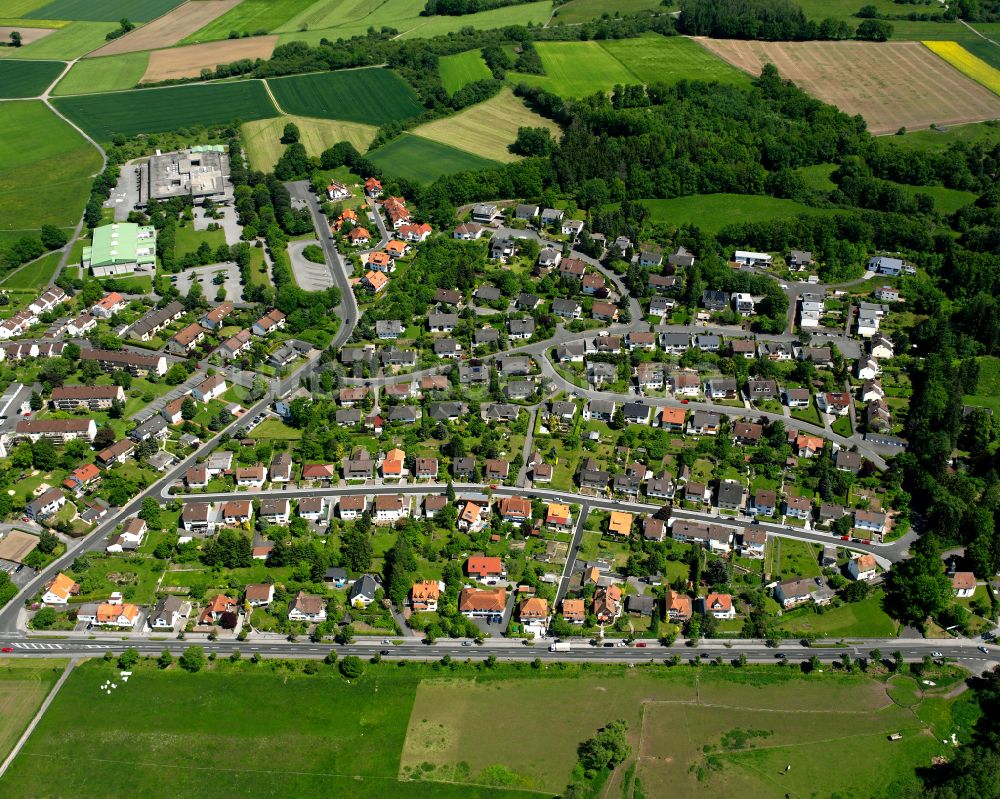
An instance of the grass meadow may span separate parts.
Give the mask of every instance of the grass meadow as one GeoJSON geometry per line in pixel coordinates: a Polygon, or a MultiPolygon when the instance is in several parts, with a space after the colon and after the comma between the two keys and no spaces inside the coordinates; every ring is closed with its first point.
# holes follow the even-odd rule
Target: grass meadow
{"type": "Polygon", "coordinates": [[[9,60],[0,62],[0,97],[7,98],[27,98],[39,96],[50,85],[64,68],[64,64],[57,61],[33,61],[9,60]]]}
{"type": "Polygon", "coordinates": [[[267,80],[268,84],[282,110],[290,114],[328,119],[338,119],[377,126],[387,122],[403,120],[419,114],[424,110],[412,88],[394,72],[382,67],[301,75],[267,80]]]}
{"type": "Polygon", "coordinates": [[[860,602],[849,603],[820,613],[815,612],[811,607],[796,609],[783,614],[779,625],[782,629],[796,633],[812,633],[826,637],[894,637],[898,632],[898,624],[886,614],[882,607],[883,594],[879,591],[874,593],[867,599],[860,602]]]}
{"type": "Polygon", "coordinates": [[[598,18],[607,13],[613,16],[617,14],[624,15],[629,15],[647,11],[662,11],[664,7],[659,0],[616,0],[612,3],[607,0],[569,0],[571,1],[557,7],[554,13],[554,22],[565,24],[575,24],[598,18]]]}
{"type": "Polygon", "coordinates": [[[270,0],[244,0],[240,4],[220,16],[199,30],[182,40],[184,44],[226,39],[232,31],[253,34],[261,31],[269,33],[277,29],[284,23],[312,5],[313,0],[283,0],[277,3],[270,0]]]}
{"type": "Polygon", "coordinates": [[[978,359],[980,372],[975,394],[965,395],[962,400],[965,404],[992,409],[994,415],[1000,414],[1000,358],[992,356],[983,356],[978,359]]]}
{"type": "Polygon", "coordinates": [[[931,152],[943,152],[953,143],[980,143],[988,148],[1000,142],[1000,122],[994,121],[954,126],[937,130],[928,129],[916,131],[909,131],[904,134],[884,137],[880,141],[905,149],[916,149],[931,152]]]}
{"type": "Polygon", "coordinates": [[[567,97],[581,97],[600,91],[608,91],[618,84],[629,84],[661,82],[671,84],[683,79],[746,84],[749,77],[690,40],[680,37],[663,37],[655,35],[636,39],[578,42],[537,42],[537,47],[546,75],[529,75],[511,72],[508,79],[541,87],[567,97]]]}
{"type": "Polygon", "coordinates": [[[418,127],[412,131],[416,135],[446,145],[458,146],[475,155],[497,161],[510,162],[518,159],[507,147],[515,141],[519,127],[543,127],[549,129],[554,139],[560,138],[561,130],[556,123],[531,111],[511,90],[505,89],[494,97],[449,116],[418,127]]]}
{"type": "Polygon", "coordinates": [[[126,5],[119,0],[54,0],[24,15],[29,18],[75,20],[105,22],[118,22],[124,15],[134,22],[147,22],[166,13],[181,4],[185,0],[130,0],[126,5]]]}
{"type": "Polygon", "coordinates": [[[106,34],[117,27],[117,23],[101,22],[82,22],[72,22],[39,40],[21,48],[3,48],[0,52],[0,58],[21,59],[53,59],[68,60],[80,57],[106,44],[106,34]]]}
{"type": "Polygon", "coordinates": [[[304,117],[283,116],[275,118],[245,123],[240,130],[252,168],[270,172],[286,147],[280,141],[284,126],[289,122],[294,122],[299,128],[301,141],[310,156],[319,156],[323,151],[339,141],[349,141],[361,152],[365,152],[377,133],[377,128],[357,123],[304,117]]]}
{"type": "Polygon", "coordinates": [[[760,195],[720,194],[695,195],[669,199],[650,199],[641,201],[651,212],[651,220],[677,226],[689,224],[694,225],[707,232],[714,233],[731,224],[789,218],[802,213],[822,215],[831,214],[831,210],[814,208],[795,201],[760,195]]]}
{"type": "Polygon", "coordinates": [[[6,758],[66,666],[66,660],[33,659],[15,660],[6,658],[0,665],[0,760],[6,758]]]}
{"type": "Polygon", "coordinates": [[[0,290],[32,290],[48,285],[55,273],[62,255],[59,250],[45,255],[25,265],[9,276],[0,283],[0,290]]]}
{"type": "Polygon", "coordinates": [[[93,660],[77,667],[0,783],[4,798],[114,797],[139,794],[152,799],[175,797],[334,795],[370,799],[524,799],[561,793],[571,778],[579,743],[613,718],[627,720],[633,755],[611,779],[607,795],[692,797],[738,795],[754,799],[784,795],[813,796],[817,785],[840,797],[879,796],[946,749],[939,741],[976,714],[977,708],[937,693],[924,694],[908,677],[895,676],[889,682],[833,670],[807,675],[792,666],[676,668],[549,664],[538,670],[525,663],[495,667],[406,663],[366,664],[363,677],[348,682],[332,667],[314,663],[316,674],[303,674],[301,663],[218,660],[196,675],[142,661],[125,685],[112,665],[93,660]],[[636,776],[643,792],[615,788],[636,776]],[[110,695],[98,689],[109,678],[120,684],[110,695]],[[829,769],[830,762],[852,762],[852,768],[829,769]],[[903,741],[889,743],[888,733],[902,732],[903,741]]]}
{"type": "Polygon", "coordinates": [[[70,228],[78,222],[89,194],[92,175],[101,168],[101,159],[97,151],[70,126],[54,114],[39,101],[5,102],[0,119],[0,225],[4,231],[25,230],[33,233],[45,223],[70,228]]]}
{"type": "Polygon", "coordinates": [[[438,62],[443,85],[448,92],[452,94],[468,84],[479,80],[492,78],[492,74],[483,59],[479,50],[472,50],[464,52],[441,57],[438,62]]]}
{"type": "Polygon", "coordinates": [[[137,52],[124,54],[86,59],[77,62],[57,85],[53,92],[53,96],[107,92],[131,89],[137,86],[146,70],[149,59],[149,52],[137,52]]]}
{"type": "Polygon", "coordinates": [[[960,208],[973,202],[977,199],[978,195],[972,192],[958,190],[940,186],[912,186],[904,184],[898,184],[901,189],[908,195],[924,194],[930,196],[934,201],[935,209],[944,214],[950,215],[960,208]]]}
{"type": "Polygon", "coordinates": [[[199,84],[104,94],[57,98],[52,101],[59,109],[97,140],[108,141],[116,132],[129,136],[142,132],[165,132],[196,125],[210,125],[272,117],[278,115],[263,83],[255,80],[227,83],[199,84]]]}
{"type": "Polygon", "coordinates": [[[431,182],[442,175],[492,166],[495,162],[454,147],[417,136],[405,133],[392,141],[368,154],[369,158],[389,174],[417,182],[426,183],[431,182]]]}

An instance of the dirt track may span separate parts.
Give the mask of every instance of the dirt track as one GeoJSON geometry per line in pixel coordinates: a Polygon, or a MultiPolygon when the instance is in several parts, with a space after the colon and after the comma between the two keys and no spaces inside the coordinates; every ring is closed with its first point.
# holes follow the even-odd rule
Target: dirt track
{"type": "Polygon", "coordinates": [[[141,81],[150,82],[187,77],[197,77],[203,68],[214,69],[217,65],[243,59],[270,58],[279,38],[274,35],[199,44],[153,51],[150,55],[149,64],[141,81]]]}
{"type": "Polygon", "coordinates": [[[189,35],[200,29],[232,8],[239,4],[240,0],[192,0],[177,7],[163,16],[108,44],[89,55],[94,56],[102,56],[170,47],[189,35]]]}
{"type": "Polygon", "coordinates": [[[781,75],[809,93],[849,114],[861,114],[873,134],[895,133],[901,126],[911,129],[927,128],[933,123],[944,125],[1000,118],[1000,98],[967,77],[918,42],[869,43],[861,42],[772,42],[699,39],[699,43],[733,65],[756,76],[766,63],[773,63],[781,75]]]}

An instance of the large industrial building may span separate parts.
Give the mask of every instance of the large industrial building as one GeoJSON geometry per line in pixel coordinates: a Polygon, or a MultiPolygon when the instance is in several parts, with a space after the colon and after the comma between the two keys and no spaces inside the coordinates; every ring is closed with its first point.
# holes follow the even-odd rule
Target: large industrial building
{"type": "Polygon", "coordinates": [[[147,267],[151,273],[155,270],[156,244],[156,232],[153,226],[141,226],[134,223],[118,222],[96,228],[93,232],[92,246],[83,248],[82,265],[84,269],[90,269],[94,277],[110,277],[133,274],[138,267],[147,267]]]}
{"type": "Polygon", "coordinates": [[[177,197],[190,197],[194,204],[203,204],[207,199],[219,204],[231,202],[233,198],[232,188],[229,182],[230,167],[228,154],[222,145],[205,145],[181,151],[155,155],[139,167],[139,200],[136,207],[144,207],[152,200],[162,201],[177,197]]]}

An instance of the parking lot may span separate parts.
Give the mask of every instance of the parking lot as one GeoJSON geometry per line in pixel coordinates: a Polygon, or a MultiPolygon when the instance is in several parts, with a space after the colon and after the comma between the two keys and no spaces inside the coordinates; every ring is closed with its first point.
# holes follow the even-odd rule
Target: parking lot
{"type": "Polygon", "coordinates": [[[239,304],[242,300],[242,286],[238,267],[233,261],[188,269],[172,277],[176,277],[175,285],[182,295],[186,295],[190,289],[192,281],[197,280],[201,283],[206,299],[210,302],[214,302],[219,286],[212,282],[218,273],[224,273],[224,279],[222,285],[226,292],[226,300],[239,304]]]}
{"type": "Polygon", "coordinates": [[[135,206],[139,199],[139,169],[137,165],[127,165],[122,168],[119,176],[118,183],[103,206],[114,209],[115,213],[114,221],[119,222],[126,221],[130,211],[134,210],[135,206]]]}
{"type": "Polygon", "coordinates": [[[306,246],[320,244],[316,240],[294,242],[290,244],[288,250],[295,280],[302,289],[308,291],[316,291],[325,289],[333,285],[333,278],[330,267],[326,264],[314,263],[305,258],[302,253],[306,246]]]}

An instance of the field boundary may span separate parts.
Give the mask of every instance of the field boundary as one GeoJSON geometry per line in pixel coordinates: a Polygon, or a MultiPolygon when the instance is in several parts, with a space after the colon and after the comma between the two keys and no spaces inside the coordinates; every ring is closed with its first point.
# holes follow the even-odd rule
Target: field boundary
{"type": "Polygon", "coordinates": [[[966,76],[1000,96],[1000,72],[989,64],[971,53],[958,42],[928,40],[920,42],[930,51],[966,76]]]}
{"type": "Polygon", "coordinates": [[[61,675],[52,688],[8,755],[0,766],[0,777],[2,777],[30,737],[78,662],[77,658],[72,657],[61,675]]]}

